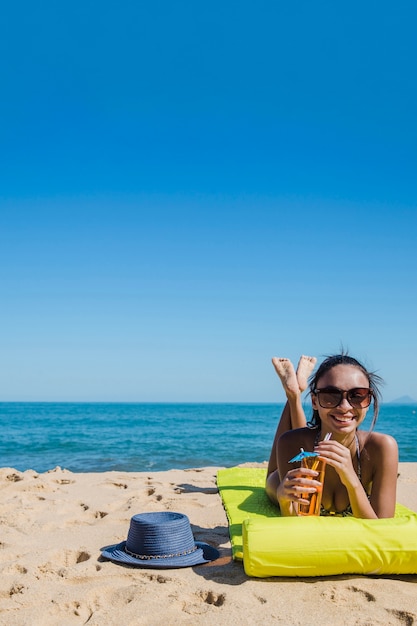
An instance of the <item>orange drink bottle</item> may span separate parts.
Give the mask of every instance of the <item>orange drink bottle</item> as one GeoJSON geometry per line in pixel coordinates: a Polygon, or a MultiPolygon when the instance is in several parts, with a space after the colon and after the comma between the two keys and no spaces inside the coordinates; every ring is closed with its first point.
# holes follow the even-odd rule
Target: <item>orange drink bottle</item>
{"type": "Polygon", "coordinates": [[[323,458],[316,456],[308,456],[301,459],[301,467],[308,468],[319,472],[318,476],[311,479],[319,481],[321,485],[318,490],[312,493],[306,493],[302,495],[303,499],[309,500],[309,504],[298,504],[298,516],[319,516],[321,507],[322,493],[324,478],[326,462],[323,458]]]}

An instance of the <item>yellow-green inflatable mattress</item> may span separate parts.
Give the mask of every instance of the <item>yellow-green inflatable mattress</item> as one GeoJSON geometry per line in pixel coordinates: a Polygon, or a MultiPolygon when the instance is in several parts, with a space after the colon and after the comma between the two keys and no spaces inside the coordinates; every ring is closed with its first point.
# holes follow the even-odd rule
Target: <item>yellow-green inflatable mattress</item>
{"type": "Polygon", "coordinates": [[[229,522],[229,530],[234,558],[242,560],[247,575],[260,577],[279,576],[323,576],[343,574],[417,574],[417,514],[401,505],[397,504],[395,517],[390,519],[364,520],[351,517],[281,517],[278,509],[268,499],[264,489],[266,470],[262,468],[235,467],[217,471],[217,483],[229,522]]]}

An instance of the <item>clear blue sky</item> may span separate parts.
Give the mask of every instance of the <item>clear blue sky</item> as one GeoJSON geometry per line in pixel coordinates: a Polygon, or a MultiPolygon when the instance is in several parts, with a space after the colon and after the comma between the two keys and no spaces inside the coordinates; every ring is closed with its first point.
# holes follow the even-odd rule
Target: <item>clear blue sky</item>
{"type": "Polygon", "coordinates": [[[0,128],[0,400],[205,401],[281,401],[283,396],[269,360],[275,354],[297,359],[301,353],[322,355],[338,351],[342,344],[385,378],[384,400],[407,394],[417,397],[417,169],[416,2],[240,2],[105,2],[77,1],[71,3],[18,1],[2,9],[0,128]]]}

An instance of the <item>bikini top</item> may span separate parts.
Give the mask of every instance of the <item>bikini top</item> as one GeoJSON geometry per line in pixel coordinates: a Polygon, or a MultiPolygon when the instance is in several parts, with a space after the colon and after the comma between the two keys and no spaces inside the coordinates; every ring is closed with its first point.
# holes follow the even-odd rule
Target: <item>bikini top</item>
{"type": "MultiPolygon", "coordinates": [[[[320,511],[320,516],[329,516],[333,515],[342,516],[351,516],[353,515],[350,503],[343,511],[331,511],[327,509],[322,505],[320,511]]],[[[357,434],[355,433],[355,440],[357,463],[357,475],[361,483],[361,474],[360,451],[359,442],[357,434]]],[[[320,440],[321,431],[318,431],[316,436],[314,445],[317,446],[320,440]]]]}

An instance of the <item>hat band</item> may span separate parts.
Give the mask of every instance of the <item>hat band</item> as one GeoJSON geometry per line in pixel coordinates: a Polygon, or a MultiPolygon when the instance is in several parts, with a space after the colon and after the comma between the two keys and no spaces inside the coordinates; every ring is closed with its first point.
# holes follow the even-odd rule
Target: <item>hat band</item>
{"type": "Polygon", "coordinates": [[[181,552],[168,554],[146,555],[142,555],[129,551],[125,545],[124,549],[127,554],[131,556],[140,560],[145,560],[164,559],[177,557],[184,556],[194,553],[198,548],[198,546],[194,546],[192,549],[181,552]]]}

